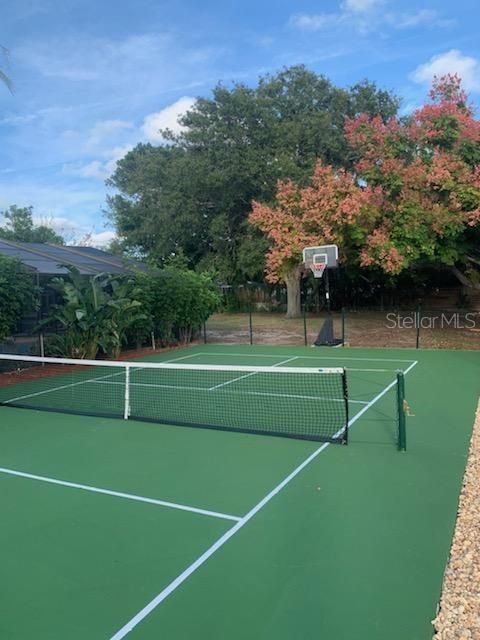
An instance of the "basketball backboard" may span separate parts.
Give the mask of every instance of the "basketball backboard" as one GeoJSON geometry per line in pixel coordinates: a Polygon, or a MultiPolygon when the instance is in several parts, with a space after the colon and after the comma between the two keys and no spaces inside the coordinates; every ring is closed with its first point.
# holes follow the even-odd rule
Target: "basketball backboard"
{"type": "Polygon", "coordinates": [[[308,247],[303,250],[303,260],[306,268],[311,268],[315,261],[320,262],[320,261],[327,264],[327,268],[334,268],[338,267],[338,246],[334,244],[329,245],[320,245],[312,247],[308,247]],[[323,256],[322,259],[318,257],[323,256]]]}

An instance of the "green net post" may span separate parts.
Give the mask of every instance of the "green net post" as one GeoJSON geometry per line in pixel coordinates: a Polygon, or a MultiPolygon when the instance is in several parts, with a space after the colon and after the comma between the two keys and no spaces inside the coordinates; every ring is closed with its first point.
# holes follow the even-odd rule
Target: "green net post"
{"type": "Polygon", "coordinates": [[[404,373],[400,370],[397,374],[397,402],[398,424],[398,451],[406,451],[406,423],[405,400],[405,394],[404,373]]]}
{"type": "Polygon", "coordinates": [[[349,400],[348,391],[347,376],[345,368],[342,374],[342,383],[343,395],[345,410],[345,428],[342,443],[346,445],[348,443],[349,421],[349,400]]]}

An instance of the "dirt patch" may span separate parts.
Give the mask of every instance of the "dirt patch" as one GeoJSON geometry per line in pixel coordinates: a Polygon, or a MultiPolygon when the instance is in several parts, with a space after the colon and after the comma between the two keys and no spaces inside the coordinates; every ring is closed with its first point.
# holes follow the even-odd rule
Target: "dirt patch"
{"type": "MultiPolygon", "coordinates": [[[[360,347],[414,348],[418,345],[422,348],[449,349],[480,349],[480,329],[473,325],[472,319],[465,315],[454,312],[446,312],[445,317],[450,323],[440,323],[442,314],[436,311],[430,312],[428,317],[422,316],[422,325],[417,333],[415,314],[402,313],[400,317],[408,316],[410,323],[394,324],[398,314],[375,310],[346,311],[343,318],[339,312],[332,313],[335,338],[342,338],[342,327],[345,332],[345,343],[351,346],[360,347]]],[[[325,313],[308,313],[306,317],[290,319],[283,314],[270,312],[238,313],[224,313],[212,314],[207,323],[207,342],[212,343],[249,344],[251,339],[253,344],[300,345],[305,344],[305,328],[307,335],[307,344],[313,344],[327,316],[325,313]]],[[[480,317],[475,312],[475,322],[480,325],[480,317]]]]}

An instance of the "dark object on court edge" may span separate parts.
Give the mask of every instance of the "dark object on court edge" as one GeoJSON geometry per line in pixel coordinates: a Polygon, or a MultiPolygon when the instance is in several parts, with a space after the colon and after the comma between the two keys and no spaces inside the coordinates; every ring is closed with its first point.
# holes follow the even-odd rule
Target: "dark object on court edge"
{"type": "Polygon", "coordinates": [[[315,346],[334,346],[342,343],[342,339],[335,339],[334,335],[333,318],[331,317],[327,317],[314,343],[315,346]]]}

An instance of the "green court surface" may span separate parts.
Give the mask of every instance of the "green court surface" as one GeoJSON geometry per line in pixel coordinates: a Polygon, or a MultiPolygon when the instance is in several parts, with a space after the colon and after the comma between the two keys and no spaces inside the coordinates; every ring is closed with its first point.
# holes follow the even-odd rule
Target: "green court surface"
{"type": "MultiPolygon", "coordinates": [[[[458,499],[479,392],[480,352],[266,347],[206,345],[154,355],[148,360],[230,365],[316,367],[346,367],[349,390],[350,430],[348,446],[262,435],[7,407],[0,407],[0,456],[2,579],[0,603],[0,637],[10,640],[158,640],[431,640],[433,619],[452,536],[458,499]],[[406,393],[413,416],[407,420],[408,451],[402,454],[396,450],[396,370],[406,370],[406,393]]],[[[205,398],[195,407],[191,387],[219,388],[221,401],[212,395],[212,416],[221,404],[222,417],[230,406],[250,422],[261,407],[260,421],[292,422],[303,407],[301,383],[279,384],[257,396],[254,378],[232,377],[226,382],[193,383],[167,394],[166,383],[153,390],[156,403],[172,413],[205,411],[205,398]]],[[[120,385],[100,384],[105,405],[114,406],[120,385]]],[[[65,380],[72,405],[85,384],[70,388],[65,380]]],[[[100,397],[89,391],[81,402],[98,404],[100,397]]]]}

